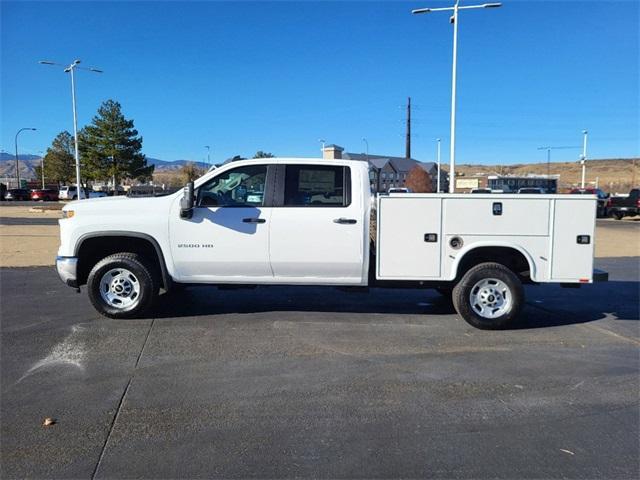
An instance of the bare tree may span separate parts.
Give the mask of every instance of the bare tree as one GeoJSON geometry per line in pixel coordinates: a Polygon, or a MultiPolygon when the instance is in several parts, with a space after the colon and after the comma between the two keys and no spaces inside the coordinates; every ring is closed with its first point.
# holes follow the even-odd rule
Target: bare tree
{"type": "Polygon", "coordinates": [[[406,187],[417,193],[432,193],[432,183],[430,175],[422,168],[418,164],[409,171],[405,184],[406,187]]]}

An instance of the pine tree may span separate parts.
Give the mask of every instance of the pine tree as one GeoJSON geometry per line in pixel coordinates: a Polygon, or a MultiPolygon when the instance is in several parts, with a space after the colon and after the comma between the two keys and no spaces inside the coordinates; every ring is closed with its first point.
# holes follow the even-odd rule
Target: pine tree
{"type": "MultiPolygon", "coordinates": [[[[75,169],[74,146],[74,140],[71,134],[67,131],[63,131],[57,135],[48,149],[44,157],[44,172],[46,181],[61,184],[75,183],[75,169]]],[[[41,167],[37,165],[36,170],[37,178],[41,179],[41,167]]]]}
{"type": "Polygon", "coordinates": [[[111,179],[116,187],[121,180],[133,178],[146,181],[152,177],[154,166],[147,166],[146,157],[141,151],[142,147],[142,138],[134,127],[134,122],[125,118],[121,110],[121,105],[113,100],[107,100],[102,104],[92,122],[80,132],[79,145],[83,167],[83,178],[91,180],[102,179],[111,179]]]}
{"type": "Polygon", "coordinates": [[[273,154],[269,152],[265,152],[261,150],[260,150],[256,152],[253,157],[254,159],[265,158],[274,158],[274,156],[273,154]]]}

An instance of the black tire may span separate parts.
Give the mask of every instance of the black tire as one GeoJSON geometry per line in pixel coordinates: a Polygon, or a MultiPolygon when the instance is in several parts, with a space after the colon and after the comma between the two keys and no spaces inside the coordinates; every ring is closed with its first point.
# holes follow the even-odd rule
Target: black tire
{"type": "Polygon", "coordinates": [[[622,220],[624,218],[624,214],[621,212],[615,212],[611,215],[617,220],[622,220]]]}
{"type": "Polygon", "coordinates": [[[139,255],[125,252],[111,255],[101,260],[94,266],[89,275],[87,285],[90,301],[99,313],[110,318],[134,318],[142,316],[151,308],[158,294],[159,286],[159,281],[152,267],[139,255]],[[110,271],[115,269],[125,269],[133,274],[139,289],[131,305],[123,307],[117,307],[109,304],[105,299],[100,291],[102,278],[110,271]]]}
{"type": "MultiPolygon", "coordinates": [[[[524,304],[524,289],[517,275],[502,264],[496,263],[481,263],[468,270],[453,290],[452,297],[454,306],[459,315],[469,324],[480,329],[494,330],[508,328],[515,322],[524,304]],[[474,306],[471,300],[472,291],[476,290],[476,294],[480,295],[480,290],[477,284],[483,280],[492,281],[497,280],[503,283],[508,289],[495,296],[500,298],[505,293],[503,300],[509,301],[503,313],[496,317],[488,318],[479,314],[477,308],[480,307],[479,303],[474,306]]],[[[490,294],[488,298],[494,301],[495,297],[490,294]]],[[[493,288],[490,284],[486,288],[493,288]]],[[[490,306],[487,310],[493,310],[490,306]]]]}
{"type": "Polygon", "coordinates": [[[77,200],[78,196],[77,198],[77,195],[74,195],[72,198],[72,200],[77,200]]]}

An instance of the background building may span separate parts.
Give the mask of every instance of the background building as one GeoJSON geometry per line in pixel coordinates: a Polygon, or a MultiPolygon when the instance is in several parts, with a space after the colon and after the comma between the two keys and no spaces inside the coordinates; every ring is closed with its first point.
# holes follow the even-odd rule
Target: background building
{"type": "MultiPolygon", "coordinates": [[[[407,176],[410,170],[417,166],[424,169],[431,176],[432,191],[436,193],[437,185],[437,164],[434,162],[421,162],[412,158],[396,157],[392,156],[345,152],[343,148],[337,145],[332,144],[324,147],[323,154],[323,159],[342,159],[364,161],[368,162],[371,168],[370,179],[373,192],[386,192],[390,188],[401,188],[405,186],[407,176]]],[[[444,192],[448,191],[448,177],[446,172],[442,171],[441,185],[440,189],[444,192]]]]}

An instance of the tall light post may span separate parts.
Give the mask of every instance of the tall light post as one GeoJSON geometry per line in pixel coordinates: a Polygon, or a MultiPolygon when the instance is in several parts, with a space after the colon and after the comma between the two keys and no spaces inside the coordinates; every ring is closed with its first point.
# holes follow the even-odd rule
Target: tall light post
{"type": "Polygon", "coordinates": [[[36,128],[29,127],[25,127],[18,130],[15,136],[15,151],[16,171],[17,187],[15,188],[20,188],[20,180],[19,167],[18,146],[18,137],[21,132],[24,131],[30,130],[31,131],[36,131],[36,128]]]}
{"type": "Polygon", "coordinates": [[[81,187],[80,165],[78,140],[77,117],[76,96],[74,72],[76,68],[97,73],[103,73],[103,71],[99,69],[91,67],[89,68],[77,67],[82,62],[76,59],[73,63],[66,67],[63,65],[58,63],[42,60],[44,61],[39,61],[39,64],[60,66],[64,67],[64,73],[70,73],[71,80],[72,102],[73,117],[74,137],[75,162],[76,176],[76,184],[78,195],[78,201],[82,198],[81,191],[82,185],[81,187]]]}
{"type": "Polygon", "coordinates": [[[588,131],[583,129],[583,152],[581,156],[581,164],[582,168],[581,177],[581,188],[585,188],[586,167],[587,151],[587,145],[588,131]]]}
{"type": "Polygon", "coordinates": [[[456,97],[457,75],[457,46],[459,10],[486,8],[494,8],[501,7],[502,3],[487,3],[479,5],[463,6],[459,6],[459,0],[456,0],[453,7],[435,8],[424,8],[411,10],[413,14],[418,14],[435,12],[440,11],[453,11],[453,15],[450,20],[453,24],[453,53],[452,76],[451,116],[450,153],[450,170],[449,174],[450,178],[449,192],[454,194],[455,188],[455,137],[456,115],[456,97]]]}
{"type": "Polygon", "coordinates": [[[367,162],[369,159],[369,145],[367,139],[363,137],[362,140],[365,144],[365,149],[367,162]]]}
{"type": "Polygon", "coordinates": [[[324,155],[325,143],[325,139],[318,139],[318,143],[319,141],[321,144],[321,150],[322,156],[324,159],[324,155]]]}

